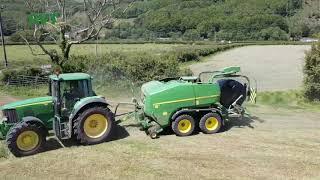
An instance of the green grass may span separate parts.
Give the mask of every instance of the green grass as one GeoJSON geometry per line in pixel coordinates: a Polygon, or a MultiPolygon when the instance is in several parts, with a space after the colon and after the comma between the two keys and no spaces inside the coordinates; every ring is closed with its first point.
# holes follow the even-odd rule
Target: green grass
{"type": "Polygon", "coordinates": [[[47,96],[46,93],[48,93],[48,86],[46,85],[36,86],[7,86],[1,85],[0,88],[0,92],[2,92],[4,94],[23,99],[28,98],[43,96],[47,96]]]}
{"type": "Polygon", "coordinates": [[[7,148],[6,144],[5,146],[5,141],[0,141],[0,159],[6,158],[9,157],[10,152],[9,151],[7,148]]]}
{"type": "MultiPolygon", "coordinates": [[[[187,48],[203,48],[213,46],[211,45],[199,45],[177,44],[159,44],[150,43],[146,44],[97,44],[97,51],[98,55],[104,54],[108,52],[115,52],[115,51],[124,53],[129,52],[151,52],[155,54],[160,54],[172,51],[176,49],[187,48]]],[[[50,63],[48,56],[45,55],[33,56],[28,46],[24,45],[8,45],[6,46],[9,63],[13,63],[32,62],[35,64],[46,64],[50,63]]],[[[96,44],[82,44],[80,45],[74,45],[71,49],[71,55],[90,55],[95,56],[96,50],[96,44]]],[[[42,53],[41,49],[36,45],[30,45],[36,53],[42,53]]],[[[51,49],[59,50],[57,45],[45,45],[46,48],[51,49]]],[[[4,52],[0,51],[0,57],[3,57],[3,53],[4,52]]]]}
{"type": "Polygon", "coordinates": [[[320,109],[320,102],[311,102],[304,98],[303,93],[301,90],[288,90],[290,91],[285,91],[265,92],[261,92],[258,94],[257,101],[258,104],[266,105],[274,107],[278,107],[292,109],[299,109],[304,110],[319,111],[320,109]]]}
{"type": "MultiPolygon", "coordinates": [[[[118,82],[114,84],[110,83],[102,85],[98,84],[99,83],[94,83],[93,86],[94,91],[99,95],[102,95],[108,98],[120,98],[131,99],[133,96],[132,89],[134,92],[135,96],[139,96],[140,94],[139,95],[140,86],[134,85],[132,85],[128,82],[118,82]]],[[[47,96],[48,90],[48,86],[46,85],[42,85],[34,87],[35,86],[10,86],[0,85],[0,93],[16,97],[19,99],[33,98],[34,97],[47,96]]]]}

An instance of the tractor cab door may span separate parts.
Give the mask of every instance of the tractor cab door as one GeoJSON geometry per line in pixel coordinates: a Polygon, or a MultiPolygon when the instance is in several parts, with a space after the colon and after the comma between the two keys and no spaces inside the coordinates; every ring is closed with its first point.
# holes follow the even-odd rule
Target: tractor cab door
{"type": "Polygon", "coordinates": [[[88,97],[89,95],[88,81],[86,80],[72,80],[70,81],[61,81],[60,90],[61,97],[62,103],[61,110],[63,114],[63,116],[69,116],[76,102],[85,97],[88,97]]]}
{"type": "Polygon", "coordinates": [[[53,128],[57,137],[60,139],[69,139],[71,136],[71,124],[69,124],[69,117],[72,110],[76,102],[80,100],[82,98],[89,96],[88,80],[69,80],[67,81],[53,81],[51,82],[52,86],[51,92],[54,100],[55,118],[53,128]]]}
{"type": "Polygon", "coordinates": [[[60,117],[61,107],[60,92],[59,94],[60,89],[59,85],[59,81],[53,80],[51,81],[50,82],[50,88],[49,93],[52,97],[53,99],[54,111],[54,115],[60,117]]]}

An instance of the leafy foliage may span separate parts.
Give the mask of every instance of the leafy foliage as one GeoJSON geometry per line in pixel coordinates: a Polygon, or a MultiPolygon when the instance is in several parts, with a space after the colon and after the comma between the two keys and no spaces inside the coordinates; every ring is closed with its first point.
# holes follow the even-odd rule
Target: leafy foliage
{"type": "Polygon", "coordinates": [[[9,79],[16,78],[19,76],[44,76],[47,74],[44,74],[41,68],[37,67],[24,67],[22,68],[8,69],[2,70],[2,74],[1,81],[3,82],[7,82],[9,79]]]}
{"type": "Polygon", "coordinates": [[[305,86],[305,95],[309,100],[316,101],[314,100],[320,101],[320,42],[318,43],[313,45],[310,51],[306,53],[305,63],[304,70],[305,78],[304,82],[305,86]]]}
{"type": "MultiPolygon", "coordinates": [[[[103,32],[101,36],[107,39],[138,39],[153,40],[159,38],[166,38],[190,40],[208,39],[237,41],[248,40],[287,40],[291,38],[296,40],[302,37],[307,37],[320,32],[319,20],[320,16],[318,8],[317,1],[309,1],[305,4],[303,0],[207,0],[136,0],[128,9],[127,6],[133,0],[121,0],[119,6],[112,15],[117,18],[115,25],[110,29],[103,32]]],[[[15,27],[15,29],[9,29],[8,34],[13,34],[17,29],[26,29],[31,28],[26,25],[25,14],[31,13],[23,9],[23,3],[19,3],[19,0],[4,0],[8,7],[4,18],[10,27],[15,27]]],[[[78,0],[68,1],[72,6],[67,7],[74,7],[68,9],[68,13],[75,25],[88,23],[84,14],[80,12],[82,5],[78,0]]],[[[110,12],[110,9],[105,10],[110,12]]]]}
{"type": "Polygon", "coordinates": [[[67,67],[70,67],[63,72],[88,72],[94,76],[96,80],[102,83],[112,82],[127,79],[134,82],[141,82],[148,81],[154,79],[160,79],[166,77],[178,76],[180,71],[178,61],[171,56],[155,56],[149,53],[128,53],[110,52],[112,53],[107,53],[102,56],[94,58],[87,56],[73,56],[68,63],[67,67]],[[78,67],[75,69],[72,67],[78,67]]]}

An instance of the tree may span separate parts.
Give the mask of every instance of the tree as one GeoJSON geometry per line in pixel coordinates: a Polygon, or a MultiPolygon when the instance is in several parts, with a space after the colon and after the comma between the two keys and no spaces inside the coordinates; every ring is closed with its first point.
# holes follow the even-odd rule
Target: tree
{"type": "Polygon", "coordinates": [[[200,33],[195,29],[190,29],[188,30],[184,33],[183,38],[185,40],[193,41],[200,40],[200,33]]]}
{"type": "Polygon", "coordinates": [[[320,42],[317,42],[319,43],[313,45],[311,49],[311,50],[306,53],[305,64],[304,69],[305,79],[304,77],[305,93],[305,97],[312,101],[316,101],[314,100],[320,101],[320,80],[319,82],[320,76],[320,42]]]}
{"type": "MultiPolygon", "coordinates": [[[[25,0],[26,6],[31,12],[44,13],[58,13],[60,16],[53,19],[50,17],[51,22],[47,22],[40,24],[33,24],[33,41],[39,46],[43,53],[36,53],[30,45],[29,47],[33,55],[48,55],[53,63],[62,68],[64,64],[68,61],[72,45],[79,44],[92,39],[95,39],[103,28],[109,28],[113,23],[113,14],[117,9],[117,5],[119,4],[119,0],[82,0],[82,3],[80,3],[73,4],[66,0],[58,0],[54,1],[44,0],[25,0]],[[85,21],[77,24],[72,19],[72,14],[74,8],[80,9],[81,6],[82,12],[76,12],[85,15],[85,21]],[[43,45],[43,41],[40,39],[50,39],[56,43],[59,46],[59,50],[49,48],[43,45]],[[54,23],[51,21],[57,21],[54,23]]],[[[29,45],[29,41],[23,37],[27,44],[29,45]]],[[[123,10],[126,11],[127,8],[123,10]]]]}
{"type": "Polygon", "coordinates": [[[5,36],[9,36],[14,33],[16,32],[17,27],[17,23],[12,17],[8,17],[6,15],[3,19],[3,32],[5,36]]]}

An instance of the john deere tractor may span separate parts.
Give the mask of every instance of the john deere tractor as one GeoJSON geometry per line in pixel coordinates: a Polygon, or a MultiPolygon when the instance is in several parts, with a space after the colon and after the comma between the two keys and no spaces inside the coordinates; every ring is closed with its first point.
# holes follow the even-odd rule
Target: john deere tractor
{"type": "Polygon", "coordinates": [[[22,156],[31,155],[40,152],[44,147],[49,131],[53,130],[55,136],[61,140],[70,139],[74,139],[80,143],[86,145],[101,143],[107,140],[110,136],[114,120],[114,115],[107,106],[109,106],[104,97],[97,96],[92,89],[91,78],[88,74],[80,73],[72,73],[68,74],[52,75],[49,78],[49,96],[29,99],[8,104],[1,107],[3,118],[0,123],[0,132],[3,138],[6,138],[6,142],[10,151],[16,156],[22,156]]]}
{"type": "Polygon", "coordinates": [[[251,87],[249,78],[239,74],[241,67],[229,67],[220,71],[204,72],[197,77],[187,77],[169,78],[158,81],[152,81],[144,84],[141,89],[142,100],[142,104],[136,106],[136,119],[140,122],[142,126],[152,138],[156,138],[161,131],[166,128],[171,127],[174,133],[179,136],[187,136],[193,133],[197,126],[203,133],[212,134],[218,132],[228,119],[232,117],[241,118],[246,111],[242,105],[246,98],[255,103],[257,87],[251,87]]]}

